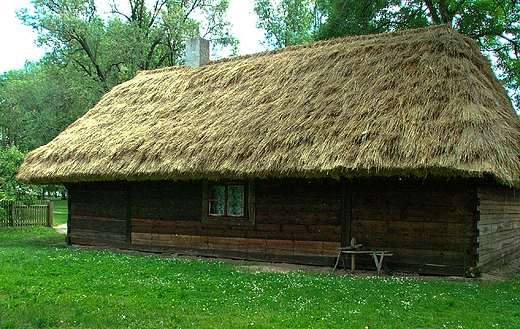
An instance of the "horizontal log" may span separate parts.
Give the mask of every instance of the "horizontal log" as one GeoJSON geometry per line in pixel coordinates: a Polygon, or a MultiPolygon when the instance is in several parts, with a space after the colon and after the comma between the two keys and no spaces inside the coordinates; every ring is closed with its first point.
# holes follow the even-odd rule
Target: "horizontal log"
{"type": "Polygon", "coordinates": [[[136,244],[143,244],[152,245],[152,234],[150,233],[142,233],[132,232],[131,235],[131,243],[136,244]]]}
{"type": "Polygon", "coordinates": [[[387,220],[361,220],[359,219],[352,221],[352,227],[359,230],[370,231],[376,233],[384,233],[395,234],[412,235],[429,236],[433,237],[438,236],[462,236],[470,234],[475,235],[478,233],[473,229],[474,224],[469,221],[462,223],[430,222],[407,221],[387,220]]]}
{"type": "Polygon", "coordinates": [[[72,194],[73,200],[80,201],[81,199],[81,203],[89,204],[108,205],[114,202],[119,203],[123,203],[126,198],[127,193],[123,188],[115,190],[109,190],[104,187],[99,187],[98,189],[92,190],[86,190],[82,188],[76,189],[71,190],[72,194]]]}
{"type": "Polygon", "coordinates": [[[202,213],[201,208],[194,208],[190,209],[180,206],[181,211],[178,206],[172,206],[172,208],[165,207],[161,208],[142,208],[132,207],[132,214],[136,217],[140,218],[157,219],[167,221],[202,221],[202,213]]]}
{"type": "Polygon", "coordinates": [[[172,235],[168,234],[159,234],[153,233],[151,234],[152,244],[157,245],[168,246],[172,245],[172,235]]]}
{"type": "Polygon", "coordinates": [[[68,227],[70,232],[73,232],[77,230],[90,230],[98,232],[98,234],[102,234],[103,232],[110,233],[124,233],[126,229],[126,221],[117,219],[97,217],[77,216],[71,216],[68,222],[68,227]]]}
{"type": "MultiPolygon", "coordinates": [[[[454,251],[435,251],[426,249],[416,250],[397,248],[394,249],[389,249],[394,255],[391,261],[397,262],[415,264],[442,264],[450,266],[463,266],[465,262],[467,266],[476,265],[476,256],[469,253],[458,252],[454,251]]],[[[370,255],[366,256],[370,258],[370,255]]]]}
{"type": "Polygon", "coordinates": [[[480,237],[481,236],[490,235],[490,234],[495,235],[499,235],[502,233],[516,232],[517,235],[520,235],[520,221],[503,221],[505,222],[490,224],[482,224],[480,221],[478,227],[480,237]]]}
{"type": "Polygon", "coordinates": [[[260,239],[248,239],[247,244],[242,250],[242,251],[260,253],[265,253],[266,248],[265,241],[266,240],[260,239]]]}
{"type": "Polygon", "coordinates": [[[258,210],[267,210],[274,213],[297,213],[301,214],[306,213],[324,213],[339,212],[341,209],[341,204],[339,199],[333,202],[327,198],[322,199],[315,197],[310,197],[306,199],[296,199],[287,195],[285,198],[273,203],[266,199],[256,199],[258,200],[255,204],[255,208],[258,210]]]}
{"type": "Polygon", "coordinates": [[[111,240],[106,240],[94,238],[82,237],[69,237],[68,239],[68,243],[72,245],[80,245],[100,247],[106,247],[126,249],[129,246],[124,242],[117,241],[111,240]]]}
{"type": "Polygon", "coordinates": [[[495,254],[504,255],[516,250],[520,249],[520,236],[516,235],[502,240],[496,241],[489,243],[485,243],[485,241],[481,241],[479,244],[479,255],[491,254],[495,254]]]}
{"type": "Polygon", "coordinates": [[[494,224],[503,222],[514,221],[520,221],[520,215],[518,214],[480,214],[479,221],[477,222],[481,225],[488,224],[494,224]]]}
{"type": "Polygon", "coordinates": [[[153,221],[144,219],[132,219],[131,222],[132,232],[143,233],[148,233],[152,231],[153,227],[153,221]]]}
{"type": "Polygon", "coordinates": [[[80,230],[81,231],[69,232],[67,237],[71,243],[77,244],[100,245],[118,245],[125,244],[125,235],[120,234],[102,233],[96,231],[80,230]]]}
{"type": "Polygon", "coordinates": [[[262,231],[248,231],[250,232],[246,232],[245,238],[249,238],[268,239],[279,239],[278,232],[262,231]]]}
{"type": "Polygon", "coordinates": [[[514,260],[520,258],[520,249],[512,252],[501,257],[496,257],[493,255],[489,255],[485,257],[479,258],[478,266],[483,272],[487,272],[508,264],[509,263],[514,260]]]}
{"type": "Polygon", "coordinates": [[[126,211],[124,203],[117,203],[113,202],[109,204],[98,204],[76,203],[71,203],[70,210],[70,214],[73,216],[84,216],[101,217],[105,217],[117,219],[121,219],[125,218],[126,211]]]}
{"type": "Polygon", "coordinates": [[[470,219],[475,219],[479,217],[475,207],[475,211],[458,212],[447,210],[438,209],[434,211],[425,207],[424,209],[418,209],[405,211],[398,207],[392,209],[378,208],[373,208],[371,207],[363,209],[354,205],[352,212],[352,216],[353,220],[380,220],[403,221],[432,222],[439,222],[443,223],[450,222],[461,223],[466,222],[470,219]]]}
{"type": "Polygon", "coordinates": [[[311,254],[330,255],[334,255],[338,253],[338,248],[340,248],[341,244],[340,242],[332,242],[310,241],[294,241],[294,254],[311,254]]]}
{"type": "Polygon", "coordinates": [[[479,187],[478,192],[478,197],[482,200],[518,200],[520,197],[520,192],[514,188],[510,188],[502,186],[498,187],[488,187],[482,186],[484,187],[479,187]]]}
{"type": "Polygon", "coordinates": [[[379,249],[398,248],[414,250],[419,250],[426,249],[438,251],[461,251],[466,249],[469,250],[476,246],[476,239],[470,238],[443,236],[428,237],[428,238],[418,235],[387,234],[370,232],[372,231],[358,230],[353,227],[351,236],[356,237],[358,243],[360,243],[368,249],[379,249]]]}
{"type": "Polygon", "coordinates": [[[199,221],[173,221],[159,220],[137,219],[132,219],[132,232],[153,233],[166,233],[171,234],[182,233],[188,230],[195,232],[201,227],[203,226],[203,223],[199,221]]]}
{"type": "Polygon", "coordinates": [[[479,206],[478,210],[479,210],[480,214],[520,214],[520,204],[516,205],[502,205],[496,204],[498,205],[491,205],[479,206]]]}
{"type": "MultiPolygon", "coordinates": [[[[178,236],[177,241],[175,236],[165,237],[158,239],[153,234],[151,238],[143,234],[132,233],[132,243],[149,241],[168,241],[169,245],[163,242],[160,246],[187,247],[202,249],[223,249],[230,250],[269,253],[287,255],[327,255],[334,257],[337,253],[337,249],[340,245],[339,242],[335,243],[316,241],[293,241],[277,240],[255,239],[247,239],[208,237],[190,236],[178,236]]],[[[437,252],[430,250],[415,250],[393,249],[392,251],[401,262],[405,259],[427,263],[428,262],[435,262],[456,265],[464,264],[465,257],[469,260],[470,256],[462,254],[459,252],[437,252]]]]}
{"type": "Polygon", "coordinates": [[[246,238],[246,231],[242,230],[228,230],[230,231],[225,231],[221,234],[228,237],[237,238],[246,238]]]}
{"type": "Polygon", "coordinates": [[[506,241],[510,239],[512,239],[516,237],[520,237],[520,233],[517,231],[510,231],[508,232],[502,232],[498,234],[491,234],[480,236],[478,237],[479,248],[484,248],[487,246],[491,245],[493,246],[502,241],[506,241]]]}
{"type": "Polygon", "coordinates": [[[161,246],[184,247],[203,249],[214,249],[243,250],[247,251],[296,255],[300,254],[305,255],[334,255],[337,251],[336,249],[340,247],[340,242],[304,241],[278,240],[268,239],[256,239],[225,237],[201,236],[179,235],[144,233],[132,233],[132,243],[137,244],[147,244],[161,246]]]}
{"type": "Polygon", "coordinates": [[[257,223],[256,225],[256,229],[257,231],[270,232],[277,232],[281,231],[281,225],[279,224],[263,224],[257,223]]]}
{"type": "MultiPolygon", "coordinates": [[[[308,228],[309,233],[313,233],[317,235],[325,237],[322,239],[317,239],[320,240],[325,240],[325,241],[329,240],[334,241],[336,236],[337,237],[341,236],[341,226],[329,225],[309,225],[308,228]]],[[[282,229],[284,231],[286,230],[286,226],[283,226],[282,229]]]]}
{"type": "Polygon", "coordinates": [[[491,253],[482,255],[478,254],[478,261],[479,267],[484,267],[488,268],[490,267],[485,265],[490,264],[495,264],[498,262],[504,264],[509,262],[520,257],[520,250],[517,248],[509,248],[506,252],[499,254],[495,254],[491,253]]]}
{"type": "Polygon", "coordinates": [[[278,180],[259,180],[255,182],[256,193],[257,197],[266,198],[273,198],[275,201],[289,196],[295,198],[301,198],[319,196],[323,196],[324,199],[329,196],[338,197],[339,194],[336,192],[340,190],[340,182],[337,180],[313,180],[291,179],[280,179],[278,180]]]}
{"type": "Polygon", "coordinates": [[[501,262],[504,262],[509,261],[518,258],[514,255],[518,255],[520,252],[519,250],[515,248],[515,249],[512,248],[506,252],[502,253],[492,253],[480,254],[479,252],[478,259],[478,266],[481,267],[485,266],[486,264],[498,262],[496,261],[501,260],[501,262]]]}
{"type": "Polygon", "coordinates": [[[268,211],[261,208],[256,207],[256,215],[255,219],[257,223],[268,224],[286,223],[291,224],[314,225],[318,224],[331,225],[339,225],[340,221],[340,212],[316,212],[312,213],[308,212],[294,212],[276,211],[267,207],[268,211]]]}
{"type": "Polygon", "coordinates": [[[205,236],[191,236],[190,243],[192,247],[203,248],[201,247],[207,248],[208,243],[209,241],[209,237],[205,236]]]}
{"type": "Polygon", "coordinates": [[[506,200],[486,199],[481,199],[479,205],[480,208],[490,207],[501,206],[519,206],[520,204],[520,197],[518,200],[512,199],[506,200]]]}

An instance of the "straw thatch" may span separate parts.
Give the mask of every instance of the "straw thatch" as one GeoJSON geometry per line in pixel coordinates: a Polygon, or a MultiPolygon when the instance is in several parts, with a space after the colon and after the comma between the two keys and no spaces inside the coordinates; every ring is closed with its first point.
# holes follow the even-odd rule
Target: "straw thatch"
{"type": "Polygon", "coordinates": [[[91,110],[48,144],[30,153],[20,169],[19,178],[30,183],[50,183],[109,180],[170,180],[269,177],[345,177],[376,175],[452,176],[479,177],[491,175],[504,184],[520,186],[520,122],[504,89],[494,75],[487,60],[472,41],[446,26],[404,32],[339,39],[213,62],[194,68],[175,67],[140,73],[132,80],[115,87],[91,110]]]}

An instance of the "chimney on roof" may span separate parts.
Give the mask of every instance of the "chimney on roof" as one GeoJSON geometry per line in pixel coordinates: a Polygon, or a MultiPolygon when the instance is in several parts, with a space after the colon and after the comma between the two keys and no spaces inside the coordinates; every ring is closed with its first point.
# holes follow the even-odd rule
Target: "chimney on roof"
{"type": "Polygon", "coordinates": [[[187,67],[194,67],[198,66],[203,63],[209,61],[209,41],[199,37],[188,39],[186,53],[186,58],[185,62],[187,67]]]}

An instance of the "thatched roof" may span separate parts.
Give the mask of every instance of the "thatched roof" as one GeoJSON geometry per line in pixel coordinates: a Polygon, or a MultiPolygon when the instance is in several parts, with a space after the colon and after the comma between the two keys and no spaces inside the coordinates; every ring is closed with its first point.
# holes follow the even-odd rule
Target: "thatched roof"
{"type": "Polygon", "coordinates": [[[402,32],[338,39],[212,62],[195,68],[175,67],[140,73],[132,80],[115,87],[92,109],[48,144],[31,152],[20,169],[19,179],[34,183],[51,183],[110,180],[167,180],[287,177],[349,177],[373,175],[412,175],[423,177],[427,175],[477,177],[491,175],[504,184],[520,186],[520,121],[507,94],[491,70],[490,63],[472,40],[447,27],[442,26],[402,32]]]}

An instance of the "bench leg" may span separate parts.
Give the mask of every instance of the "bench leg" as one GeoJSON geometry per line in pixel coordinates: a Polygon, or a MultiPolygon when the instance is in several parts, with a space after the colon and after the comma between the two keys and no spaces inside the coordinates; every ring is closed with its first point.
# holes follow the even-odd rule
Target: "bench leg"
{"type": "Polygon", "coordinates": [[[336,264],[334,264],[334,269],[333,267],[332,272],[333,274],[335,270],[337,269],[335,268],[338,268],[340,258],[343,258],[343,268],[347,267],[345,265],[345,254],[340,251],[338,254],[338,257],[336,259],[336,264]]]}
{"type": "Polygon", "coordinates": [[[342,252],[340,252],[337,257],[335,264],[333,268],[332,273],[334,273],[338,265],[341,253],[342,252]]]}
{"type": "Polygon", "coordinates": [[[373,257],[376,267],[378,275],[381,275],[381,267],[383,263],[384,257],[384,255],[386,254],[382,253],[380,258],[379,260],[376,253],[372,253],[373,257]]]}

